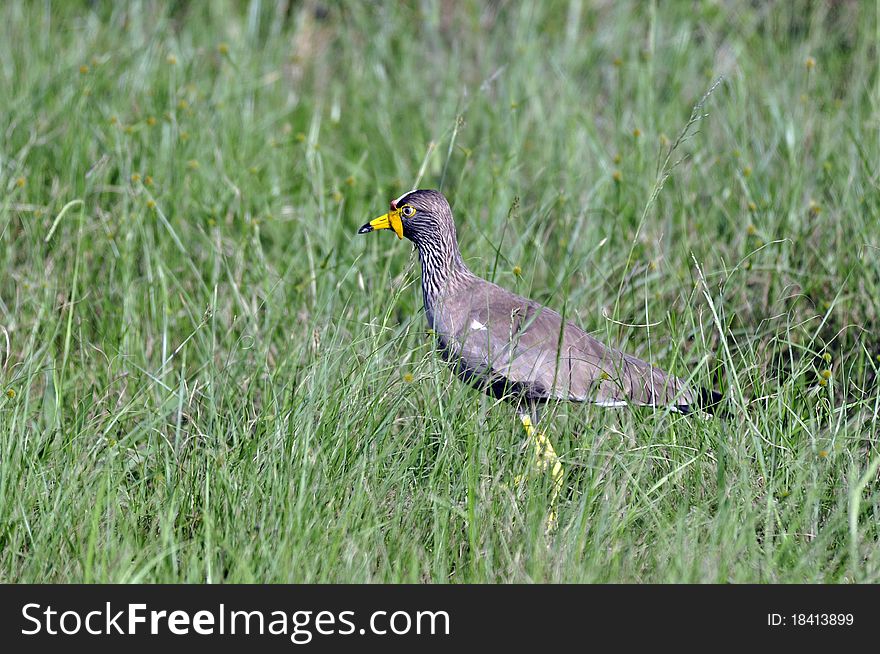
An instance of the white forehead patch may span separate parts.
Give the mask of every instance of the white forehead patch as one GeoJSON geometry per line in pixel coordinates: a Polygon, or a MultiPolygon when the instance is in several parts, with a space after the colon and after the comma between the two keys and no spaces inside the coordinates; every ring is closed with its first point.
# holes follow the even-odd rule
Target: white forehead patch
{"type": "Polygon", "coordinates": [[[391,206],[397,208],[402,200],[411,193],[413,192],[411,191],[407,191],[407,192],[403,194],[399,197],[391,202],[391,206]]]}
{"type": "Polygon", "coordinates": [[[482,323],[475,319],[473,319],[470,325],[470,329],[474,331],[486,331],[487,329],[486,325],[482,323]]]}

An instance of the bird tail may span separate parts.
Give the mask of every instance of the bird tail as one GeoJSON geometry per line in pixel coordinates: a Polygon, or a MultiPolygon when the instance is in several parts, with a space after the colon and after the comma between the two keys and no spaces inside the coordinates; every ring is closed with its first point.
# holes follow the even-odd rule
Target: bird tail
{"type": "Polygon", "coordinates": [[[676,405],[676,409],[682,413],[687,414],[695,412],[701,412],[722,417],[727,413],[722,409],[723,395],[716,391],[706,388],[699,388],[690,402],[676,405]]]}

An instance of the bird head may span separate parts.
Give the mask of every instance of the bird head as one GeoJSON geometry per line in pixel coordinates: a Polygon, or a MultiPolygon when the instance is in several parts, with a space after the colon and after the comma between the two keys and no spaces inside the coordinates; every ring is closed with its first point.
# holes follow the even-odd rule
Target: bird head
{"type": "Polygon", "coordinates": [[[390,229],[401,239],[405,237],[417,244],[421,238],[433,236],[445,226],[452,223],[451,212],[448,202],[441,192],[430,190],[413,190],[390,202],[390,211],[362,226],[357,234],[364,234],[375,230],[390,229]]]}

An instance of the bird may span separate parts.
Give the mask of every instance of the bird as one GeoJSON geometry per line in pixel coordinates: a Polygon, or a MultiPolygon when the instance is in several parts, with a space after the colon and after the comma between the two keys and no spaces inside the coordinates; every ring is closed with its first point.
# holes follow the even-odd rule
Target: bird
{"type": "Polygon", "coordinates": [[[664,406],[681,413],[714,412],[722,396],[713,390],[692,387],[677,377],[638,358],[604,344],[553,309],[508,290],[473,273],[464,262],[458,243],[454,218],[447,198],[437,190],[419,189],[408,192],[390,202],[389,211],[358,228],[358,235],[387,229],[415,244],[421,267],[421,287],[427,323],[436,336],[439,354],[462,381],[493,397],[508,401],[515,406],[527,436],[534,444],[536,468],[550,473],[552,482],[548,531],[556,524],[555,503],[563,485],[564,468],[548,437],[537,428],[543,407],[550,401],[589,403],[605,407],[664,406]]]}

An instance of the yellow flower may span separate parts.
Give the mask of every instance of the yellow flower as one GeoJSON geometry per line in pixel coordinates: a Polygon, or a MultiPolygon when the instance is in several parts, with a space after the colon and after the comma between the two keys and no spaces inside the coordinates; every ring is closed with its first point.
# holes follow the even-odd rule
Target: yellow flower
{"type": "Polygon", "coordinates": [[[826,380],[830,378],[832,374],[830,369],[825,369],[820,372],[821,377],[826,380]]]}
{"type": "Polygon", "coordinates": [[[816,61],[814,57],[810,56],[808,56],[805,61],[805,65],[808,70],[812,70],[816,65],[816,61]]]}
{"type": "Polygon", "coordinates": [[[615,57],[612,62],[614,66],[618,68],[622,66],[623,60],[619,57],[615,57]]]}
{"type": "Polygon", "coordinates": [[[742,169],[742,173],[744,177],[750,177],[752,173],[752,169],[750,166],[746,166],[742,169]]]}
{"type": "Polygon", "coordinates": [[[6,396],[10,399],[14,399],[16,395],[16,391],[14,389],[10,388],[6,391],[6,396]]]}
{"type": "Polygon", "coordinates": [[[88,73],[90,69],[88,65],[82,64],[79,68],[79,70],[80,74],[84,75],[88,73]]]}
{"type": "Polygon", "coordinates": [[[112,125],[117,125],[118,123],[118,118],[115,116],[111,116],[109,120],[109,123],[112,125]]]}
{"type": "Polygon", "coordinates": [[[166,62],[170,65],[176,65],[178,62],[177,58],[173,55],[169,55],[166,60],[166,62]]]}
{"type": "Polygon", "coordinates": [[[154,200],[150,199],[148,199],[146,203],[147,208],[151,210],[156,208],[156,204],[154,200]]]}
{"type": "Polygon", "coordinates": [[[223,42],[222,42],[218,44],[217,49],[218,53],[222,55],[227,55],[229,52],[229,47],[227,43],[223,42]]]}
{"type": "Polygon", "coordinates": [[[642,134],[641,130],[639,128],[635,128],[632,133],[633,137],[635,138],[639,138],[642,134]]]}
{"type": "Polygon", "coordinates": [[[809,210],[810,214],[814,217],[818,216],[821,212],[821,207],[818,203],[811,199],[809,203],[809,210]]]}
{"type": "Polygon", "coordinates": [[[133,174],[132,174],[130,179],[132,183],[137,183],[141,181],[141,177],[139,174],[135,173],[133,174]]]}
{"type": "Polygon", "coordinates": [[[753,236],[757,234],[757,230],[755,226],[753,224],[749,224],[746,231],[749,236],[753,236]]]}
{"type": "Polygon", "coordinates": [[[614,182],[619,183],[622,181],[622,175],[620,171],[619,170],[615,170],[612,174],[612,179],[613,177],[614,182]]]}
{"type": "Polygon", "coordinates": [[[177,107],[178,109],[183,110],[187,109],[189,107],[189,103],[184,99],[182,99],[178,102],[177,107]]]}
{"type": "Polygon", "coordinates": [[[354,177],[352,176],[348,176],[345,181],[345,184],[349,186],[354,186],[356,181],[354,177]]]}
{"type": "Polygon", "coordinates": [[[828,455],[829,454],[827,450],[820,450],[818,453],[819,457],[822,458],[826,458],[828,455]]]}
{"type": "Polygon", "coordinates": [[[194,159],[188,160],[187,165],[188,169],[194,170],[199,168],[199,163],[196,159],[194,159]]]}
{"type": "Polygon", "coordinates": [[[823,360],[826,362],[831,362],[832,358],[831,354],[827,352],[825,352],[822,356],[823,360]]]}
{"type": "Polygon", "coordinates": [[[155,125],[157,121],[155,117],[151,116],[146,119],[146,124],[149,126],[153,126],[155,125]]]}
{"type": "Polygon", "coordinates": [[[189,133],[185,131],[181,131],[179,137],[180,135],[180,140],[184,142],[188,141],[189,137],[189,133]]]}
{"type": "Polygon", "coordinates": [[[336,190],[335,190],[332,195],[333,200],[338,203],[342,201],[344,197],[340,191],[336,190]]]}
{"type": "Polygon", "coordinates": [[[828,383],[828,380],[823,378],[820,378],[818,382],[821,387],[826,387],[828,383]]]}
{"type": "Polygon", "coordinates": [[[414,379],[414,376],[410,373],[406,372],[403,376],[403,381],[407,383],[412,383],[414,379]]]}
{"type": "Polygon", "coordinates": [[[154,182],[153,177],[149,175],[144,176],[144,184],[147,186],[152,186],[154,182]]]}
{"type": "Polygon", "coordinates": [[[757,206],[753,201],[749,201],[747,206],[750,212],[754,212],[757,210],[757,206]]]}
{"type": "Polygon", "coordinates": [[[515,265],[512,270],[513,274],[517,277],[520,277],[522,274],[522,270],[521,266],[517,265],[515,265]]]}
{"type": "Polygon", "coordinates": [[[298,132],[295,137],[296,141],[301,142],[305,142],[306,138],[305,134],[301,132],[298,132]]]}
{"type": "Polygon", "coordinates": [[[618,152],[613,158],[613,162],[616,164],[618,164],[621,162],[622,158],[620,154],[618,152]]]}
{"type": "Polygon", "coordinates": [[[17,178],[15,183],[18,188],[22,188],[26,185],[26,181],[27,181],[25,177],[22,176],[17,178]]]}

